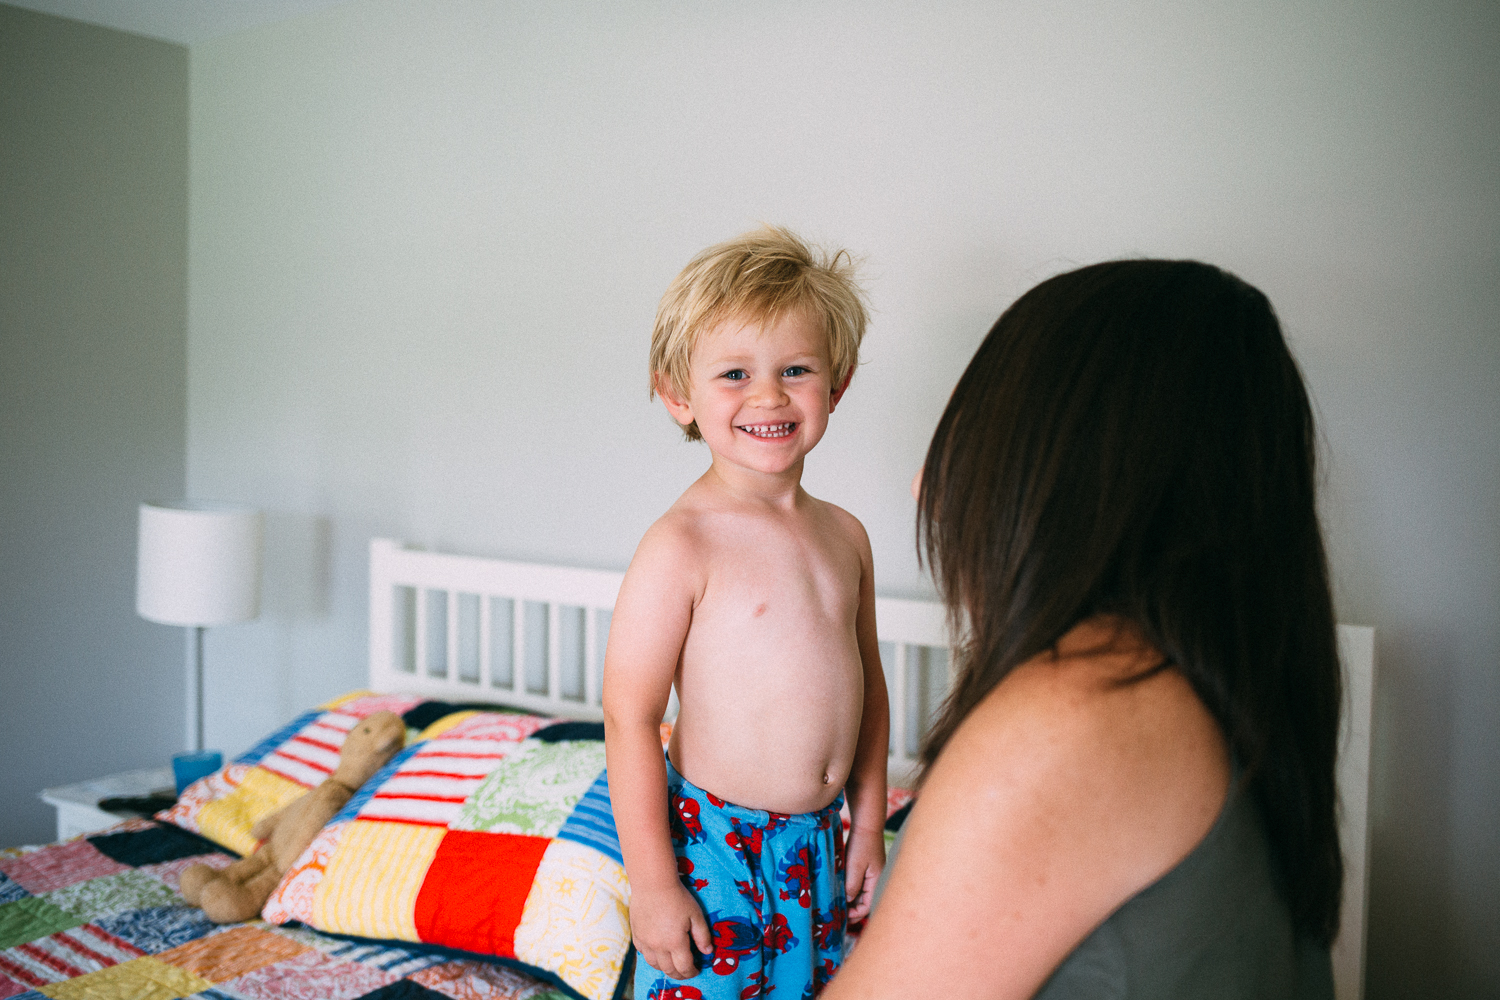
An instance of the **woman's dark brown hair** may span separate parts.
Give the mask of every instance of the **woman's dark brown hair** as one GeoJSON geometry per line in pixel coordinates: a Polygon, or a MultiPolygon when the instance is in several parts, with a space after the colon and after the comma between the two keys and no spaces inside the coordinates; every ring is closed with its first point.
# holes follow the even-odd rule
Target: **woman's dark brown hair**
{"type": "Polygon", "coordinates": [[[923,764],[930,765],[963,719],[1015,666],[1052,647],[1072,626],[1094,615],[1116,615],[1132,621],[1190,683],[1220,725],[1262,814],[1294,919],[1300,930],[1327,945],[1337,932],[1342,879],[1334,777],[1341,683],[1327,568],[1315,503],[1316,441],[1310,401],[1270,304],[1261,292],[1215,267],[1192,261],[1128,260],[1090,266],[1046,280],[1013,303],[989,332],[955,389],[926,456],[918,514],[918,541],[955,620],[967,635],[956,682],[922,748],[923,764]]]}

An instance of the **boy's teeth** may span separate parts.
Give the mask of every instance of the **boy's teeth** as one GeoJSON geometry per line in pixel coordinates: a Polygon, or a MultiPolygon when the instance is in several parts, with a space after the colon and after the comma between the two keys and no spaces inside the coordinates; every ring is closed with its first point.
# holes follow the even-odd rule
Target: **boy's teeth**
{"type": "Polygon", "coordinates": [[[766,425],[744,425],[742,429],[755,436],[766,438],[771,437],[779,437],[788,435],[794,426],[792,422],[766,425]]]}

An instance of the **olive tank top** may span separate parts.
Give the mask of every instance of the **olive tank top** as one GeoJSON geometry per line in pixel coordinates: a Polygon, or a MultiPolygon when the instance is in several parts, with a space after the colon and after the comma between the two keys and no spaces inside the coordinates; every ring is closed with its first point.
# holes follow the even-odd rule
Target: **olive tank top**
{"type": "MultiPolygon", "coordinates": [[[[1247,788],[1234,779],[1225,805],[1210,832],[1180,864],[1124,903],[1081,942],[1034,995],[1039,1000],[1111,1000],[1115,998],[1210,998],[1221,1000],[1333,1000],[1330,951],[1296,935],[1290,913],[1277,888],[1273,862],[1260,814],[1247,788]]],[[[901,846],[899,833],[885,871],[893,869],[901,846]]],[[[884,873],[875,899],[884,887],[884,873]]]]}

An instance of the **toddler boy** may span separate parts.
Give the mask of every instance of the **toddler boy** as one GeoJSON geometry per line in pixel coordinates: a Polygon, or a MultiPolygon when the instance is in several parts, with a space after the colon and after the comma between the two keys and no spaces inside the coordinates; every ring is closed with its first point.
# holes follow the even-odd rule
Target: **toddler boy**
{"type": "Polygon", "coordinates": [[[846,917],[863,917],[884,861],[888,704],[876,637],[871,549],[855,517],[806,493],[800,484],[805,455],[817,444],[853,373],[867,317],[847,253],[820,258],[788,230],[767,227],[704,250],[673,280],[658,309],[651,350],[652,389],[690,438],[708,443],[712,465],[644,535],[625,576],[610,625],[603,690],[610,795],[630,884],[636,1000],[756,997],[775,990],[778,1000],[814,997],[839,966],[846,917]],[[680,705],[664,760],[658,727],[675,684],[680,705]],[[846,794],[851,817],[846,859],[839,809],[846,794]]]}

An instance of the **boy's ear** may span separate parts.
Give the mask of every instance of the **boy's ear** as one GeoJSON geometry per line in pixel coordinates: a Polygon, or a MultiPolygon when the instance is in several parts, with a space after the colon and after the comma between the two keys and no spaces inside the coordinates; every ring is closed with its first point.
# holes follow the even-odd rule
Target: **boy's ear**
{"type": "Polygon", "coordinates": [[[829,414],[833,413],[837,405],[851,382],[853,373],[852,365],[850,369],[846,374],[839,385],[833,390],[830,401],[829,414]]]}
{"type": "Polygon", "coordinates": [[[683,427],[687,427],[694,419],[689,401],[680,397],[677,393],[670,378],[664,372],[654,372],[652,378],[653,388],[673,418],[683,427]]]}

